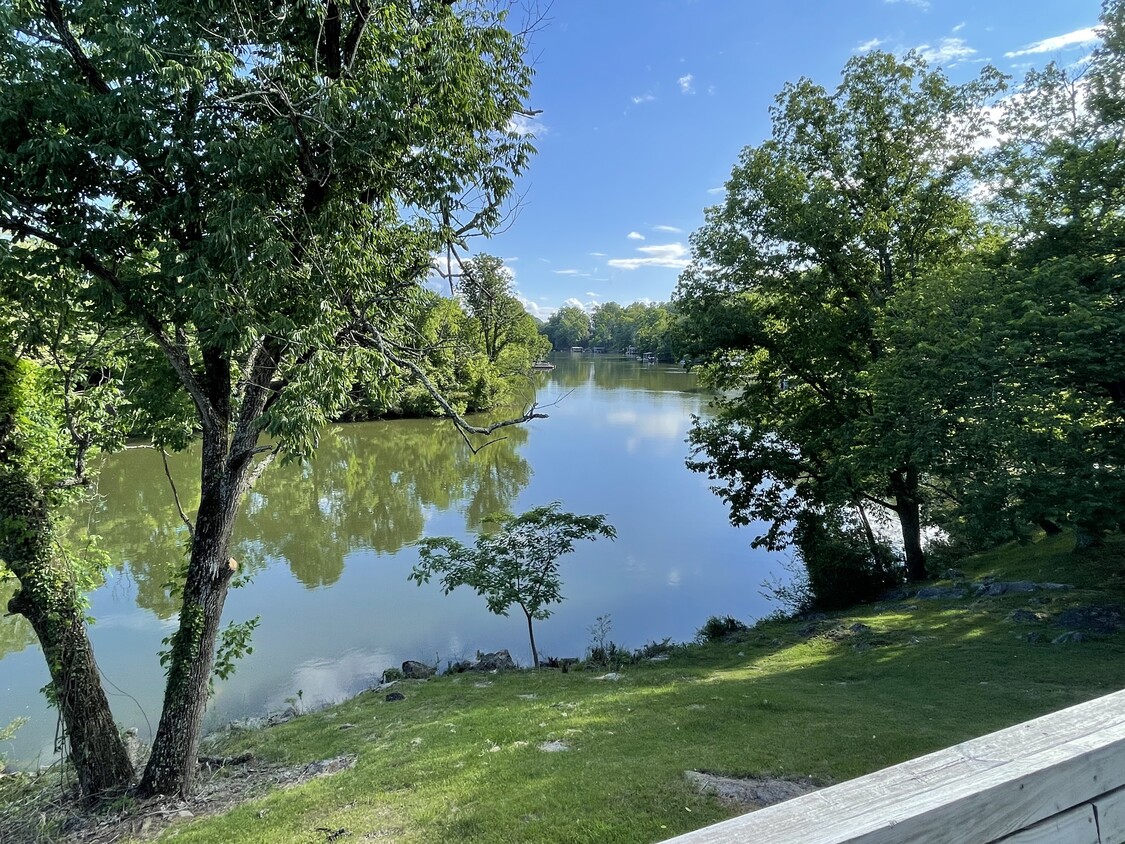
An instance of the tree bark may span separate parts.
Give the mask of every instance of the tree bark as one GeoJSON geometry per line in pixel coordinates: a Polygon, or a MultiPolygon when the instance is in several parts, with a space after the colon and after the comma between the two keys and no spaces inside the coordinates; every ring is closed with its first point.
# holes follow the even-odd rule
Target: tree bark
{"type": "Polygon", "coordinates": [[[537,652],[533,628],[533,620],[531,614],[524,608],[525,617],[526,617],[532,654],[534,668],[539,669],[539,658],[537,652]]]}
{"type": "Polygon", "coordinates": [[[891,474],[891,487],[895,500],[894,510],[900,522],[902,532],[904,553],[908,580],[915,582],[925,580],[927,576],[925,557],[921,539],[921,509],[917,470],[911,466],[891,474]]]}
{"type": "Polygon", "coordinates": [[[237,563],[228,556],[232,530],[239,503],[246,464],[228,456],[228,437],[223,427],[204,432],[201,464],[202,494],[195,525],[178,629],[173,636],[162,713],[153,746],[139,789],[142,796],[165,795],[188,796],[194,783],[203,716],[209,693],[216,646],[224,604],[237,563]]]}
{"type": "Polygon", "coordinates": [[[22,614],[31,624],[39,640],[50,671],[54,697],[64,725],[70,758],[83,796],[94,801],[120,792],[131,784],[134,772],[126,747],[114,721],[89,642],[80,597],[69,572],[53,551],[53,527],[45,495],[17,466],[11,465],[0,473],[0,554],[21,585],[8,604],[8,612],[22,614]]]}

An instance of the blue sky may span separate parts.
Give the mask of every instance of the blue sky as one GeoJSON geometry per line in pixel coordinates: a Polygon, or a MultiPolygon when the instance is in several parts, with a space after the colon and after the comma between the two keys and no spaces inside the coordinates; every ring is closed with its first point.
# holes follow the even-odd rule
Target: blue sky
{"type": "Polygon", "coordinates": [[[507,231],[489,241],[474,241],[473,248],[501,256],[514,274],[514,288],[531,313],[545,319],[561,305],[668,300],[690,251],[689,234],[702,223],[704,208],[715,203],[741,148],[766,140],[770,130],[768,108],[784,83],[806,76],[832,90],[850,56],[873,47],[899,53],[915,47],[956,81],[967,81],[987,62],[1018,78],[1029,68],[1055,60],[1071,65],[1090,53],[1100,0],[631,0],[555,0],[532,45],[536,73],[530,105],[543,113],[533,121],[538,152],[521,187],[524,201],[507,231]]]}

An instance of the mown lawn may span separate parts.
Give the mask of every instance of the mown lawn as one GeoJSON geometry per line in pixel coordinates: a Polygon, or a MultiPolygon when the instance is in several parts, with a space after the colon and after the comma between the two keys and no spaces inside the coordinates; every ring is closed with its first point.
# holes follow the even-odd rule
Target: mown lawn
{"type": "Polygon", "coordinates": [[[309,714],[272,729],[235,734],[214,752],[233,755],[249,749],[260,759],[298,764],[355,753],[355,768],[271,794],[218,817],[177,825],[163,836],[183,843],[292,842],[384,840],[415,842],[653,842],[724,818],[736,811],[692,791],[683,771],[810,778],[820,784],[841,781],[1125,686],[1125,633],[1089,635],[1080,644],[1051,644],[1064,631],[1050,622],[1064,607],[1125,604],[1125,544],[1075,559],[1064,537],[1022,547],[1015,546],[964,561],[966,577],[1074,583],[1075,589],[1000,596],[877,604],[821,619],[765,622],[729,641],[675,649],[667,661],[622,666],[619,679],[599,679],[606,671],[522,672],[504,675],[461,675],[396,685],[406,700],[386,703],[385,692],[370,692],[331,710],[309,714]],[[1018,608],[1040,613],[1042,622],[1018,622],[1009,617],[1018,608]],[[563,742],[569,749],[550,753],[539,748],[546,742],[563,742]]]}

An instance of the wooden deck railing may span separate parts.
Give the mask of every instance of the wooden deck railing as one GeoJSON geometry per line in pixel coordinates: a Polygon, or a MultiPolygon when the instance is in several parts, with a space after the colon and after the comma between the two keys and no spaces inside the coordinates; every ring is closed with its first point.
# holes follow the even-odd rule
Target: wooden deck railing
{"type": "Polygon", "coordinates": [[[1125,844],[1125,690],[852,780],[671,839],[666,844],[970,844],[1125,844]]]}

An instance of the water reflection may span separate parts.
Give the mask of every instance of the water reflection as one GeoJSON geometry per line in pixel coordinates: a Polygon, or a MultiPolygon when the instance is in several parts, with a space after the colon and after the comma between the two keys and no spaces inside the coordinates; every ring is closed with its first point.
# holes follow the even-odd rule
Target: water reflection
{"type": "MultiPolygon", "coordinates": [[[[466,528],[474,531],[488,515],[507,510],[532,477],[532,468],[518,452],[529,436],[526,428],[512,427],[475,453],[450,424],[420,419],[350,424],[325,430],[314,462],[271,467],[248,496],[235,528],[234,554],[243,573],[251,576],[274,560],[283,560],[297,580],[310,589],[333,585],[340,579],[348,552],[362,548],[389,555],[422,537],[429,510],[463,510],[466,528]]],[[[108,458],[101,472],[98,494],[88,518],[136,591],[136,604],[167,620],[179,609],[170,586],[179,576],[186,554],[187,530],[175,511],[174,500],[159,452],[139,449],[108,458]]],[[[198,455],[195,449],[169,457],[169,466],[181,503],[190,513],[199,501],[198,455]]]]}
{"type": "MultiPolygon", "coordinates": [[[[564,354],[555,358],[557,368],[534,379],[550,418],[502,431],[502,438],[475,454],[449,422],[429,420],[360,423],[327,429],[313,463],[271,467],[247,498],[236,527],[234,554],[254,581],[228,598],[226,617],[234,622],[261,615],[252,653],[229,680],[218,684],[208,712],[212,724],[281,707],[301,689],[305,706],[351,695],[371,684],[385,668],[408,658],[442,662],[504,647],[525,664],[530,656],[521,619],[494,617],[472,591],[417,587],[406,578],[417,557],[411,545],[424,535],[452,534],[468,540],[492,512],[522,510],[557,499],[574,512],[606,513],[618,530],[618,542],[596,544],[567,559],[563,573],[565,601],[536,631],[544,654],[581,657],[594,619],[611,614],[613,640],[629,648],[666,636],[688,640],[710,613],[752,618],[768,611],[757,590],[769,572],[769,560],[748,550],[749,537],[729,525],[723,505],[683,463],[691,414],[706,414],[706,398],[679,367],[643,365],[631,360],[564,354]]],[[[142,729],[158,717],[163,677],[156,655],[179,610],[169,586],[182,571],[187,531],[177,514],[159,452],[132,449],[105,461],[96,498],[77,514],[76,522],[93,522],[104,550],[119,567],[92,596],[92,637],[118,722],[142,729]]],[[[16,737],[11,758],[27,762],[50,752],[55,720],[36,690],[47,681],[43,659],[21,619],[0,618],[0,726],[21,714],[33,719],[16,737]]],[[[193,511],[199,494],[197,454],[172,455],[168,463],[185,510],[193,511]]]]}

